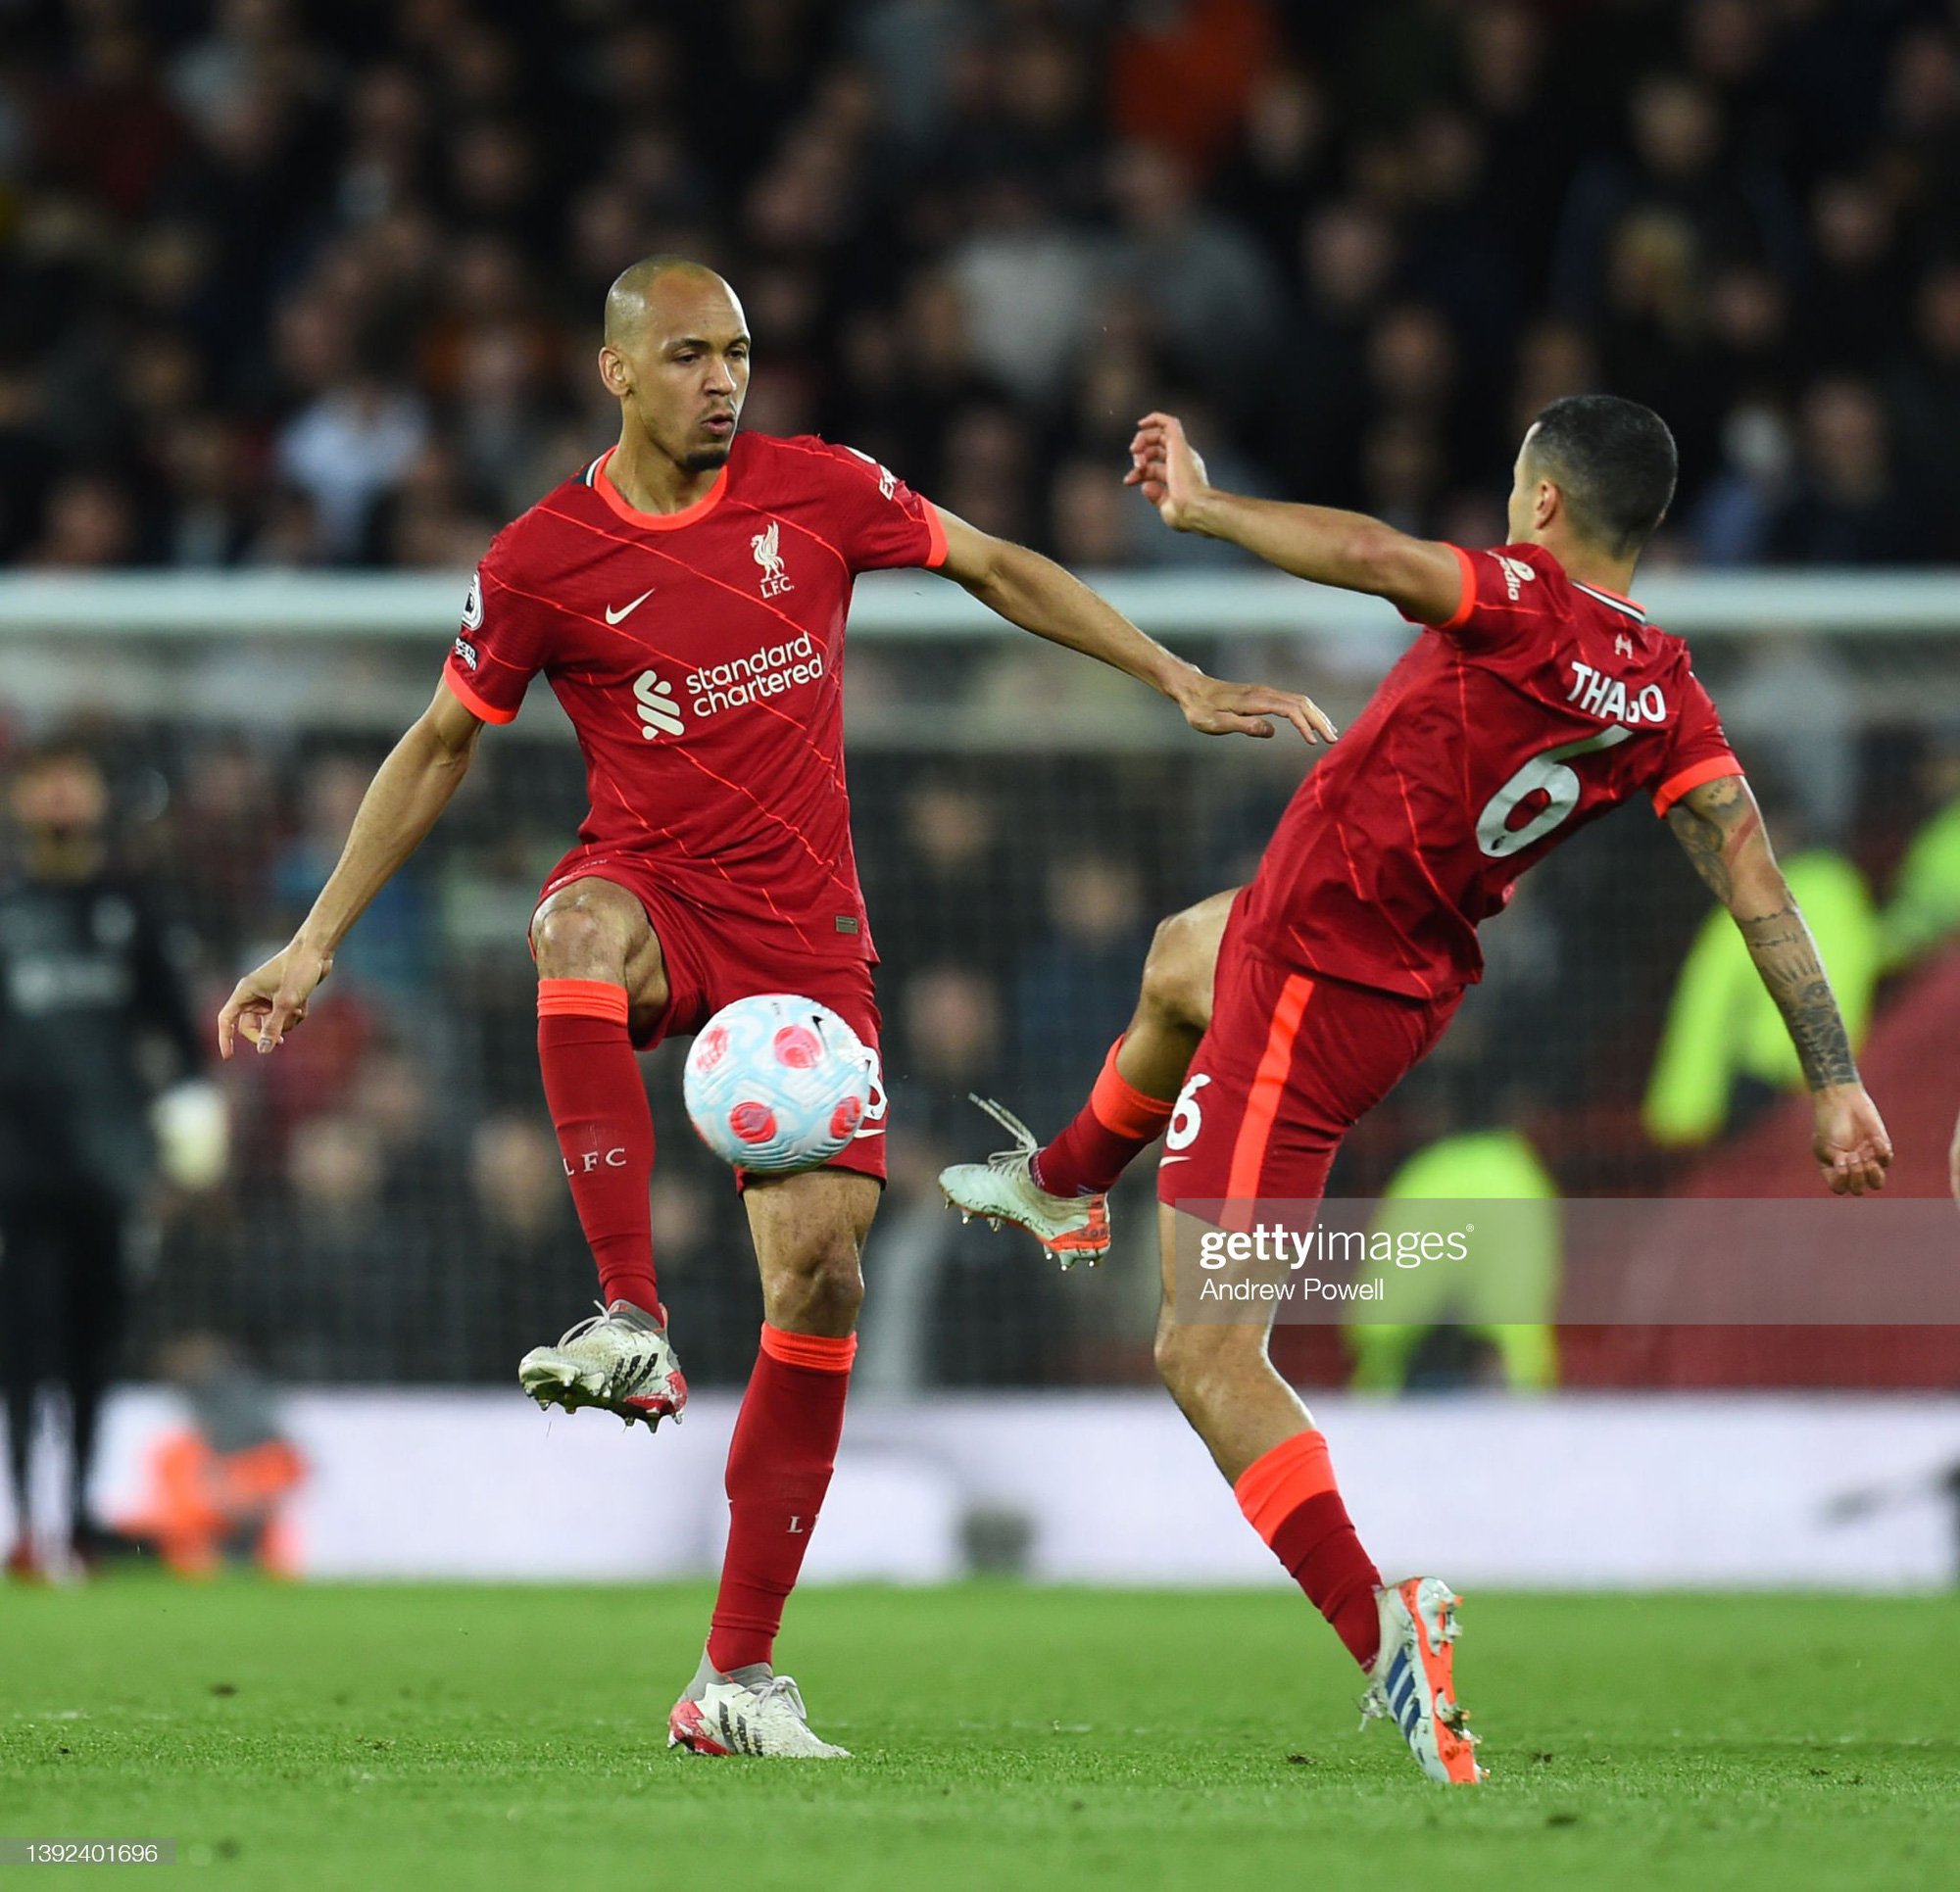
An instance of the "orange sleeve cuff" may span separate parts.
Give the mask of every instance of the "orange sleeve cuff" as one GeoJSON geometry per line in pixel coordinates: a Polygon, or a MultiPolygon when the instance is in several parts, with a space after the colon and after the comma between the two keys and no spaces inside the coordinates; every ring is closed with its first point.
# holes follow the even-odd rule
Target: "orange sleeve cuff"
{"type": "Polygon", "coordinates": [[[760,1347],[762,1352],[786,1365],[818,1371],[849,1373],[858,1347],[857,1335],[829,1336],[790,1333],[765,1322],[761,1327],[760,1347]]]}
{"type": "Polygon", "coordinates": [[[564,1016],[591,1017],[626,1026],[629,1014],[628,996],[625,988],[603,981],[557,978],[540,979],[538,988],[537,1010],[539,1017],[564,1016]]]}
{"type": "Polygon", "coordinates": [[[1457,606],[1448,617],[1428,627],[1445,632],[1459,628],[1466,622],[1476,604],[1476,574],[1470,555],[1463,548],[1452,545],[1448,549],[1454,553],[1459,565],[1462,588],[1457,606]]]}
{"type": "Polygon", "coordinates": [[[1653,804],[1656,815],[1664,816],[1675,802],[1693,790],[1709,782],[1727,776],[1743,774],[1740,765],[1733,754],[1725,753],[1690,765],[1668,778],[1654,793],[1653,804]]]}
{"type": "Polygon", "coordinates": [[[948,554],[948,542],[943,520],[933,503],[920,497],[923,517],[928,531],[928,553],[924,564],[924,569],[937,569],[944,564],[948,554]]]}
{"type": "Polygon", "coordinates": [[[467,681],[456,661],[452,658],[445,663],[443,678],[445,684],[469,712],[483,722],[500,725],[509,724],[517,714],[517,707],[500,708],[488,703],[467,681]]]}
{"type": "Polygon", "coordinates": [[[1336,1488],[1327,1441],[1318,1430],[1309,1430],[1286,1439],[1253,1462],[1234,1484],[1234,1494],[1249,1523],[1269,1545],[1280,1526],[1307,1500],[1336,1488]]]}

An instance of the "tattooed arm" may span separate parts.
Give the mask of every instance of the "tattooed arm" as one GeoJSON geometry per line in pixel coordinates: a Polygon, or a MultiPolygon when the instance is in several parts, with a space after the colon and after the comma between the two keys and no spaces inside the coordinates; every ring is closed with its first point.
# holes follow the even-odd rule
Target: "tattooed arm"
{"type": "Polygon", "coordinates": [[[1893,1150],[1882,1120],[1863,1088],[1846,1032],[1814,942],[1777,862],[1753,796],[1742,777],[1730,774],[1695,788],[1674,804],[1665,817],[1702,880],[1734,918],[1764,986],[1779,1007],[1813,1096],[1816,1130],[1813,1149],[1826,1183],[1838,1194],[1880,1189],[1893,1150]]]}

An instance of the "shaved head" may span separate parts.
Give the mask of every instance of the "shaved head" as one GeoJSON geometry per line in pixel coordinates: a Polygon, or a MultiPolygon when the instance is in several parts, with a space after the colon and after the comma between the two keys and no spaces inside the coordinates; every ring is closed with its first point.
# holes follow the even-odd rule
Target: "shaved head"
{"type": "Polygon", "coordinates": [[[708,266],[684,257],[662,254],[642,259],[619,273],[608,292],[599,367],[603,383],[621,404],[621,450],[611,476],[640,480],[642,492],[662,490],[671,474],[681,476],[676,498],[692,492],[690,482],[726,464],[750,376],[751,342],[742,306],[731,287],[708,266]]]}
{"type": "Polygon", "coordinates": [[[632,264],[617,276],[610,288],[605,303],[604,337],[607,346],[620,347],[639,337],[651,316],[672,290],[693,291],[718,289],[734,304],[734,292],[718,274],[703,264],[677,255],[661,253],[632,264]]]}

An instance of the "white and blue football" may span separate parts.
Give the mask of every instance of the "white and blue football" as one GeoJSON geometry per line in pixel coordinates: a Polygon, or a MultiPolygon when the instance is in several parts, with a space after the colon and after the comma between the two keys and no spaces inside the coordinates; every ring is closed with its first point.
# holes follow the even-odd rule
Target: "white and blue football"
{"type": "Polygon", "coordinates": [[[871,1059],[860,1040],[837,1013],[805,996],[776,994],[745,997],[722,1008],[704,1025],[687,1056],[683,1082],[685,1108],[703,1141],[727,1163],[764,1174],[786,1174],[821,1165],[848,1145],[863,1121],[871,1095],[871,1059]]]}

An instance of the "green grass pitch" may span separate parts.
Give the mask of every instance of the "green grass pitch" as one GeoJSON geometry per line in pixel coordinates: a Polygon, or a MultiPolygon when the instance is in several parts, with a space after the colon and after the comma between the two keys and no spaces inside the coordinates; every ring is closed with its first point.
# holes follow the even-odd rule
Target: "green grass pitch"
{"type": "Polygon", "coordinates": [[[260,1888],[622,1887],[721,1882],[748,1892],[1110,1887],[1788,1888],[1949,1886],[1960,1881],[1960,1602],[1950,1598],[1470,1596],[1458,1671],[1495,1777],[1484,1790],[1448,1790],[1421,1779],[1387,1723],[1354,1733],[1356,1681],[1329,1631],[1291,1593],[1106,1593],[972,1585],[944,1590],[817,1590],[796,1598],[781,1655],[803,1683],[816,1727],[857,1751],[847,1764],[702,1761],[664,1750],[664,1713],[696,1656],[710,1596],[705,1588],[278,1587],[241,1579],[196,1587],[124,1577],[71,1590],[0,1592],[0,1835],[165,1836],[224,1882],[260,1888]]]}

